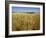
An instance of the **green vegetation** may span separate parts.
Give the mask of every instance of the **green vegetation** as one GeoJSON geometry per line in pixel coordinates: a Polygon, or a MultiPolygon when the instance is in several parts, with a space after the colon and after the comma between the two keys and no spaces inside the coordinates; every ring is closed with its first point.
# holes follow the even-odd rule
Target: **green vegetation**
{"type": "Polygon", "coordinates": [[[40,14],[32,14],[20,13],[13,13],[12,16],[12,31],[18,31],[31,30],[39,30],[40,28],[40,14]]]}

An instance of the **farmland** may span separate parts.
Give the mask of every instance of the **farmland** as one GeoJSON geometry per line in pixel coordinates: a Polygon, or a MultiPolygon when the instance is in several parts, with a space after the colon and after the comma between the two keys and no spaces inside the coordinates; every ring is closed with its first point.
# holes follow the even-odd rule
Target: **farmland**
{"type": "Polygon", "coordinates": [[[39,30],[40,28],[40,14],[36,14],[32,13],[34,14],[21,13],[12,13],[12,31],[17,31],[30,30],[39,30]]]}

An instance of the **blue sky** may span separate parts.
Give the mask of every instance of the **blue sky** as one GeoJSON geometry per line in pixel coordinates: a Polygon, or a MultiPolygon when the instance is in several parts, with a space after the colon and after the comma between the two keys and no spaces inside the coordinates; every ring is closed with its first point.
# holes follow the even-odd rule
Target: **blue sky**
{"type": "Polygon", "coordinates": [[[40,8],[30,7],[12,7],[12,12],[40,12],[40,8]]]}

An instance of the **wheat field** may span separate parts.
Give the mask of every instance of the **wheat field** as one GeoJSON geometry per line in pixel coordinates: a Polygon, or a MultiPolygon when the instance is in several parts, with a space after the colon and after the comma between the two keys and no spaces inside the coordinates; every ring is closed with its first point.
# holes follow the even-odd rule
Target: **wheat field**
{"type": "Polygon", "coordinates": [[[33,14],[21,13],[12,13],[12,31],[18,31],[31,30],[40,30],[40,14],[33,14]]]}

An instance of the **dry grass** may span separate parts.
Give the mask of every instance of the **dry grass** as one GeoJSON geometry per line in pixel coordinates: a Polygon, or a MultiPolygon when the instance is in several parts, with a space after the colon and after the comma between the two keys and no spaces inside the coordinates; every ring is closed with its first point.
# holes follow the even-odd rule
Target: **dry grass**
{"type": "Polygon", "coordinates": [[[17,31],[28,30],[39,30],[40,28],[40,15],[38,14],[31,14],[19,13],[13,13],[12,16],[12,29],[13,31],[17,31]]]}

